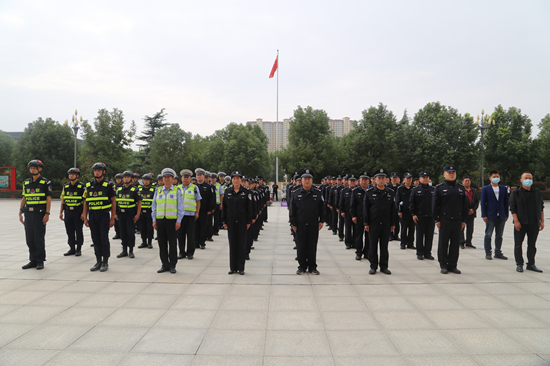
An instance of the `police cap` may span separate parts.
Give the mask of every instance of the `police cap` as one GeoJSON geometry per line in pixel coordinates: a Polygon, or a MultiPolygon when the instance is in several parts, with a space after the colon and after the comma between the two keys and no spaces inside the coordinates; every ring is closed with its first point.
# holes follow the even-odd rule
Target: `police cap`
{"type": "Polygon", "coordinates": [[[312,178],[314,177],[314,173],[311,169],[307,168],[305,169],[304,169],[301,176],[302,178],[307,177],[312,178]]]}
{"type": "Polygon", "coordinates": [[[209,171],[205,171],[204,175],[206,176],[204,177],[211,177],[211,173],[209,171]]]}
{"type": "Polygon", "coordinates": [[[218,172],[218,175],[221,179],[221,177],[225,177],[227,174],[224,172],[218,172]]]}
{"type": "Polygon", "coordinates": [[[161,173],[162,176],[171,176],[173,178],[177,176],[174,170],[170,168],[164,168],[161,173]]]}
{"type": "Polygon", "coordinates": [[[356,181],[357,180],[355,176],[353,175],[352,175],[348,177],[348,180],[351,181],[356,181]]]}
{"type": "Polygon", "coordinates": [[[194,173],[190,170],[188,169],[184,169],[180,171],[180,175],[183,177],[191,177],[193,174],[194,173]]]}
{"type": "Polygon", "coordinates": [[[206,171],[205,170],[201,168],[197,168],[196,170],[195,168],[195,174],[197,175],[202,174],[204,175],[206,171]]]}
{"type": "Polygon", "coordinates": [[[36,167],[40,167],[43,168],[44,166],[43,162],[40,160],[35,160],[37,159],[29,161],[27,167],[30,168],[32,166],[36,167]]]}
{"type": "Polygon", "coordinates": [[[224,180],[226,181],[230,181],[232,179],[228,176],[225,176],[224,180]]]}
{"type": "Polygon", "coordinates": [[[157,181],[160,180],[164,179],[163,178],[163,176],[164,175],[161,174],[157,175],[157,181]]]}
{"type": "Polygon", "coordinates": [[[412,177],[412,174],[410,172],[406,172],[404,175],[404,178],[408,178],[412,177]]]}
{"type": "Polygon", "coordinates": [[[378,169],[374,174],[375,179],[377,177],[387,177],[387,171],[385,169],[381,168],[382,169],[378,169]]]}
{"type": "Polygon", "coordinates": [[[339,180],[342,180],[343,179],[339,174],[338,177],[335,179],[339,180]]]}
{"type": "Polygon", "coordinates": [[[360,175],[360,178],[369,179],[370,179],[369,173],[365,171],[366,172],[362,172],[360,175]]]}
{"type": "Polygon", "coordinates": [[[213,172],[209,175],[213,178],[218,178],[218,177],[217,173],[213,172]]]}
{"type": "Polygon", "coordinates": [[[420,178],[425,176],[429,176],[429,173],[426,171],[421,171],[419,174],[419,176],[420,178]]]}
{"type": "Polygon", "coordinates": [[[243,174],[239,171],[233,171],[231,174],[231,178],[235,177],[239,177],[243,178],[243,174]]]}
{"type": "Polygon", "coordinates": [[[445,172],[456,172],[455,166],[453,165],[445,165],[447,166],[443,166],[445,167],[443,168],[445,172]]]}
{"type": "Polygon", "coordinates": [[[390,178],[391,177],[392,178],[396,177],[400,177],[399,176],[397,172],[391,172],[390,178]]]}

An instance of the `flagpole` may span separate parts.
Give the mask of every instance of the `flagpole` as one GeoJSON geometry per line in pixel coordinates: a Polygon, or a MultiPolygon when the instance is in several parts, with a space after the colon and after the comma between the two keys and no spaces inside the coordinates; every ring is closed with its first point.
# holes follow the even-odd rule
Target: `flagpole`
{"type": "Polygon", "coordinates": [[[279,54],[279,50],[277,50],[277,87],[276,108],[276,132],[275,130],[276,136],[276,144],[275,148],[276,160],[276,184],[278,187],[278,154],[277,152],[279,147],[278,142],[278,126],[279,128],[278,122],[279,124],[278,117],[278,100],[279,80],[279,59],[278,61],[279,54]]]}

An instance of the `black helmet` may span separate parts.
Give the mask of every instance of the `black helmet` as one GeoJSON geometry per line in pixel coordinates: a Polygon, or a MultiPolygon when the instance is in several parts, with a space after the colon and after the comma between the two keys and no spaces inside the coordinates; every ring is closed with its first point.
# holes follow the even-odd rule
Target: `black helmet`
{"type": "Polygon", "coordinates": [[[122,179],[123,177],[124,176],[120,173],[118,173],[115,175],[115,179],[122,179]]]}
{"type": "Polygon", "coordinates": [[[160,180],[164,179],[163,178],[163,176],[164,175],[161,174],[157,175],[157,181],[160,180]]]}
{"type": "Polygon", "coordinates": [[[132,178],[136,178],[139,179],[140,177],[139,173],[132,173],[132,178]]]}
{"type": "Polygon", "coordinates": [[[92,167],[92,170],[95,170],[100,169],[104,171],[106,171],[107,168],[105,164],[100,162],[95,163],[92,167]]]}
{"type": "Polygon", "coordinates": [[[133,173],[130,171],[124,171],[122,174],[123,177],[130,176],[128,177],[133,177],[134,173],[133,173]]]}
{"type": "Polygon", "coordinates": [[[32,160],[28,162],[28,168],[33,167],[31,166],[43,168],[44,166],[43,162],[40,160],[32,160]]]}
{"type": "Polygon", "coordinates": [[[77,174],[75,175],[80,176],[80,170],[78,168],[72,167],[74,168],[70,168],[67,172],[67,175],[72,174],[77,174]]]}
{"type": "Polygon", "coordinates": [[[151,174],[147,173],[148,174],[144,174],[142,177],[142,179],[153,180],[153,178],[151,174]]]}

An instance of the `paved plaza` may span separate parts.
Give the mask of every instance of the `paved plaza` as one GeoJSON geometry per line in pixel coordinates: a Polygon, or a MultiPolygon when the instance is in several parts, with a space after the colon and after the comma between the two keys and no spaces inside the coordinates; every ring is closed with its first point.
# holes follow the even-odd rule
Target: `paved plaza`
{"type": "Polygon", "coordinates": [[[154,249],[136,249],[136,259],[116,258],[121,249],[119,240],[112,240],[109,271],[104,273],[88,271],[95,262],[88,227],[82,257],[63,257],[68,248],[64,226],[58,217],[60,201],[54,200],[46,237],[47,260],[44,270],[20,269],[29,259],[22,226],[18,220],[19,200],[1,199],[0,207],[0,365],[280,365],[382,365],[550,365],[550,225],[539,235],[537,265],[545,273],[515,272],[511,219],[506,225],[503,252],[510,260],[486,260],[483,245],[484,222],[477,218],[473,243],[478,248],[461,250],[459,264],[462,275],[440,275],[437,261],[417,260],[414,250],[400,250],[397,242],[390,242],[390,276],[382,274],[368,275],[368,261],[355,261],[355,254],[325,228],[321,232],[318,250],[319,276],[295,274],[297,264],[289,231],[287,210],[276,203],[269,210],[269,220],[247,262],[245,275],[228,275],[228,235],[224,230],[203,250],[197,250],[193,260],[179,260],[176,274],[156,274],[160,266],[157,242],[153,241],[154,249]]]}

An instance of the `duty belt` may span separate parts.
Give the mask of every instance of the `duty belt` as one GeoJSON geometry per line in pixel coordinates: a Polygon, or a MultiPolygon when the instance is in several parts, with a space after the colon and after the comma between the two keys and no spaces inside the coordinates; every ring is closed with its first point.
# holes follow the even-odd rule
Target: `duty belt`
{"type": "Polygon", "coordinates": [[[29,212],[42,213],[46,212],[46,209],[44,208],[40,208],[32,207],[26,206],[28,207],[24,207],[20,210],[24,213],[29,212]]]}
{"type": "Polygon", "coordinates": [[[137,212],[133,209],[129,209],[125,208],[126,209],[120,209],[120,212],[127,213],[132,213],[137,212]]]}

